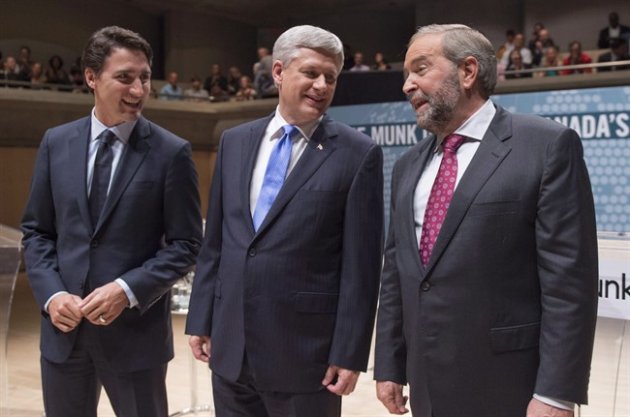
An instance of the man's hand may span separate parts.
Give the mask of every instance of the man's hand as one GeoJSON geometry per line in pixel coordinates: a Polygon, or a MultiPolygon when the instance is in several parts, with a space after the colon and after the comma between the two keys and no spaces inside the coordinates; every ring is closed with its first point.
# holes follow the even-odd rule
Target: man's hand
{"type": "Polygon", "coordinates": [[[66,293],[62,293],[53,297],[48,306],[48,313],[54,326],[66,333],[71,331],[77,327],[83,318],[82,312],[79,307],[82,300],[79,296],[66,293]]]}
{"type": "Polygon", "coordinates": [[[359,372],[338,367],[339,366],[330,365],[327,369],[322,384],[331,392],[337,395],[348,395],[354,391],[359,376],[359,372]]]}
{"type": "Polygon", "coordinates": [[[84,299],[80,305],[81,311],[86,318],[93,324],[98,325],[109,325],[118,317],[127,306],[129,301],[122,287],[117,282],[111,282],[94,290],[84,299]]]}
{"type": "Polygon", "coordinates": [[[547,404],[533,397],[527,408],[526,417],[574,417],[574,412],[570,410],[561,409],[547,404]]]}
{"type": "Polygon", "coordinates": [[[394,382],[388,381],[377,381],[376,385],[377,397],[383,404],[391,414],[396,414],[401,415],[410,412],[405,406],[408,397],[403,396],[403,386],[394,382]]]}
{"type": "Polygon", "coordinates": [[[210,359],[211,339],[209,336],[196,336],[194,335],[189,337],[189,344],[191,348],[194,357],[198,360],[208,363],[210,359]]]}

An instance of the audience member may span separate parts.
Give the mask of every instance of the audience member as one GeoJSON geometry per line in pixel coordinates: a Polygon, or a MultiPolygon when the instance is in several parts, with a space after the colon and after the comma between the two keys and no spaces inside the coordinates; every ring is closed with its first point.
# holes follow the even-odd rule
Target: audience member
{"type": "MultiPolygon", "coordinates": [[[[561,64],[559,57],[559,52],[558,48],[554,44],[544,48],[544,57],[539,67],[542,69],[547,68],[555,68],[560,66],[561,64]]],[[[554,76],[559,75],[559,70],[555,69],[548,69],[550,70],[540,71],[535,73],[535,77],[554,76]]]]}
{"type": "Polygon", "coordinates": [[[257,96],[261,98],[274,97],[278,95],[278,91],[273,80],[272,73],[273,59],[267,48],[263,47],[258,49],[259,62],[254,65],[254,87],[257,92],[257,96]]]}
{"type": "Polygon", "coordinates": [[[214,84],[211,88],[210,92],[209,93],[209,100],[213,102],[221,102],[228,101],[230,97],[226,90],[222,89],[219,84],[214,84]]]}
{"type": "Polygon", "coordinates": [[[379,52],[377,52],[374,57],[375,63],[372,67],[373,70],[383,71],[384,70],[390,70],[391,66],[384,57],[383,53],[379,52]]]}
{"type": "Polygon", "coordinates": [[[506,32],[506,40],[499,48],[496,55],[498,60],[503,60],[507,61],[509,54],[514,48],[514,41],[516,34],[513,29],[508,29],[506,32]]]}
{"type": "MultiPolygon", "coordinates": [[[[628,49],[628,40],[621,38],[614,38],[610,40],[610,51],[599,56],[598,62],[601,63],[630,60],[630,57],[628,49]]],[[[625,70],[630,69],[630,65],[626,64],[627,65],[621,65],[598,67],[598,72],[614,71],[619,70],[625,70]]]]}
{"type": "Polygon", "coordinates": [[[599,34],[598,42],[598,46],[600,49],[611,48],[610,40],[616,38],[626,38],[627,41],[630,36],[630,27],[623,25],[619,23],[619,17],[618,13],[613,11],[609,15],[609,25],[601,30],[599,34]]]}
{"type": "Polygon", "coordinates": [[[195,75],[191,79],[191,88],[184,90],[184,99],[188,101],[200,102],[204,102],[209,101],[209,92],[202,87],[201,81],[199,77],[195,75]]]}
{"type": "Polygon", "coordinates": [[[345,43],[343,43],[344,57],[344,61],[343,65],[342,70],[346,71],[353,67],[355,63],[351,46],[345,43]]]}
{"type": "Polygon", "coordinates": [[[239,68],[235,66],[231,66],[228,71],[227,82],[228,89],[228,93],[232,96],[236,94],[240,87],[240,79],[242,74],[239,68]]]}
{"type": "Polygon", "coordinates": [[[250,77],[246,76],[247,75],[242,75],[239,80],[239,88],[236,94],[236,101],[244,101],[251,100],[255,99],[257,94],[256,90],[253,86],[250,77]]]}
{"type": "Polygon", "coordinates": [[[159,98],[165,100],[181,100],[183,95],[183,91],[178,85],[178,72],[173,71],[168,74],[167,84],[162,87],[160,91],[159,98]]]}
{"type": "MultiPolygon", "coordinates": [[[[514,37],[513,42],[513,46],[512,50],[519,50],[520,54],[523,64],[529,65],[531,66],[533,58],[532,57],[532,53],[529,48],[525,47],[524,43],[525,43],[524,35],[521,33],[517,33],[514,37]]],[[[509,66],[510,53],[502,55],[504,56],[499,60],[506,68],[509,66]]]]}
{"type": "Polygon", "coordinates": [[[536,22],[533,27],[532,36],[529,41],[528,46],[530,50],[534,50],[537,41],[539,41],[539,36],[540,30],[544,29],[545,27],[543,23],[541,22],[536,22]]]}
{"type": "MultiPolygon", "coordinates": [[[[531,64],[526,64],[523,59],[521,51],[518,49],[513,49],[510,53],[508,59],[508,64],[505,71],[519,71],[531,69],[531,64]]],[[[532,78],[532,72],[515,72],[513,73],[505,73],[505,79],[532,78]]]]}
{"type": "MultiPolygon", "coordinates": [[[[587,54],[582,51],[582,44],[578,41],[574,41],[569,44],[569,55],[564,59],[562,63],[564,66],[585,64],[589,64],[592,62],[592,58],[587,54]]],[[[593,69],[589,68],[581,68],[579,69],[565,69],[560,71],[560,75],[567,75],[577,73],[591,73],[593,69]]]]}
{"type": "Polygon", "coordinates": [[[14,56],[7,56],[3,63],[2,68],[0,71],[0,86],[6,86],[14,88],[19,87],[19,82],[28,81],[27,79],[22,78],[21,73],[17,69],[17,62],[14,56]]]}
{"type": "Polygon", "coordinates": [[[32,89],[39,89],[43,88],[43,86],[47,81],[44,72],[42,64],[39,62],[34,62],[31,67],[30,74],[30,81],[32,89]]]}
{"type": "Polygon", "coordinates": [[[222,90],[227,93],[228,89],[228,84],[227,79],[222,73],[220,65],[215,63],[211,67],[211,74],[206,79],[204,83],[204,87],[212,96],[213,87],[218,86],[222,90]]]}
{"type": "Polygon", "coordinates": [[[70,80],[68,72],[63,68],[64,63],[62,59],[59,55],[52,55],[49,60],[49,65],[45,72],[46,79],[48,84],[66,85],[70,85],[70,80]]]}
{"type": "Polygon", "coordinates": [[[350,68],[349,72],[350,71],[356,72],[357,71],[368,71],[370,70],[369,66],[365,65],[363,62],[363,53],[361,52],[356,52],[354,55],[354,66],[350,68]]]}
{"type": "Polygon", "coordinates": [[[31,68],[34,62],[31,58],[31,49],[27,46],[22,46],[20,49],[17,60],[17,66],[16,70],[20,73],[20,78],[27,81],[30,77],[31,68]]]}

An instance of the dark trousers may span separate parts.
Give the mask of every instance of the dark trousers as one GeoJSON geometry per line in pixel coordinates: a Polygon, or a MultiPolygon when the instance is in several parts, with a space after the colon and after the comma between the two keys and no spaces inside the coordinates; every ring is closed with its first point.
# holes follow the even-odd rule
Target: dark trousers
{"type": "Polygon", "coordinates": [[[341,397],[329,392],[324,386],[320,391],[309,393],[282,393],[265,391],[263,387],[257,386],[255,378],[245,358],[241,374],[236,382],[229,381],[213,372],[212,377],[214,405],[217,417],[341,417],[341,397]]]}
{"type": "Polygon", "coordinates": [[[157,368],[127,373],[114,372],[105,359],[97,337],[98,328],[85,321],[80,326],[76,344],[68,360],[63,363],[52,363],[42,356],[41,361],[43,394],[46,417],[95,417],[102,386],[106,391],[116,416],[121,417],[168,417],[168,408],[165,381],[167,365],[165,364],[157,368]]]}

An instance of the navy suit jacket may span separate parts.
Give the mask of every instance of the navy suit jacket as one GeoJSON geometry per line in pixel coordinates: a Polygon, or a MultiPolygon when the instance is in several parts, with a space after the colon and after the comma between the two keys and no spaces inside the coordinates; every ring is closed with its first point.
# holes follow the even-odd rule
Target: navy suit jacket
{"type": "Polygon", "coordinates": [[[445,220],[426,268],[421,266],[415,229],[413,207],[414,190],[435,146],[435,136],[431,135],[408,151],[396,164],[392,175],[391,220],[386,247],[376,335],[375,378],[410,385],[413,415],[420,417],[441,416],[457,417],[472,416],[499,417],[524,415],[533,393],[577,403],[586,402],[598,298],[597,244],[593,199],[580,139],[575,132],[557,123],[538,117],[515,115],[497,107],[497,113],[455,191],[445,220]]]}
{"type": "Polygon", "coordinates": [[[245,351],[260,389],[284,392],[311,392],[322,388],[321,382],[329,364],[355,370],[366,369],[373,327],[382,258],[383,205],[382,198],[382,151],[370,138],[325,116],[287,179],[258,231],[254,231],[250,209],[250,182],[261,140],[271,116],[227,130],[222,137],[212,184],[204,241],[198,261],[186,329],[187,334],[212,336],[210,365],[215,373],[234,381],[240,373],[245,351]]]}
{"type": "Polygon", "coordinates": [[[60,363],[67,359],[75,342],[77,330],[64,334],[54,326],[42,308],[50,296],[61,290],[84,297],[88,287],[94,289],[121,277],[126,282],[140,303],[136,308],[127,309],[110,325],[97,327],[106,357],[114,369],[128,371],[151,368],[170,360],[173,356],[169,290],[175,281],[192,269],[201,242],[201,221],[197,180],[189,143],[143,118],[138,120],[119,163],[102,215],[96,225],[91,225],[86,186],[88,144],[90,139],[90,117],[47,130],[38,153],[29,198],[22,221],[27,271],[35,298],[43,312],[41,342],[42,355],[50,361],[60,363]]]}

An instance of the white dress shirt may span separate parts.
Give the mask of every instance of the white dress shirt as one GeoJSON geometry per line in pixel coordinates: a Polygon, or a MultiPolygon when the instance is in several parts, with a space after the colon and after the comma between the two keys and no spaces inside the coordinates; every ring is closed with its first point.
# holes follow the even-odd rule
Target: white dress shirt
{"type": "MultiPolygon", "coordinates": [[[[250,184],[250,213],[253,215],[263,182],[269,158],[275,146],[284,133],[282,127],[288,124],[281,115],[277,107],[275,114],[266,129],[260,145],[250,184]]],[[[292,147],[290,160],[286,175],[288,177],[302,155],[312,135],[323,118],[323,116],[314,121],[302,126],[296,126],[298,131],[292,138],[292,147]]]]}
{"type": "MultiPolygon", "coordinates": [[[[456,188],[470,163],[490,125],[493,118],[496,113],[496,109],[491,101],[487,100],[484,105],[461,125],[454,133],[464,136],[465,140],[458,150],[457,155],[458,168],[455,186],[456,188]]],[[[415,189],[413,202],[415,230],[419,247],[425,210],[432,187],[438,172],[443,155],[441,144],[445,137],[438,137],[433,154],[426,166],[415,189]]],[[[570,410],[574,409],[574,403],[534,394],[534,398],[554,407],[570,410]]]]}
{"type": "MultiPolygon", "coordinates": [[[[90,194],[96,156],[100,142],[99,137],[107,128],[116,135],[117,139],[111,146],[113,156],[111,174],[108,189],[108,195],[111,188],[118,166],[131,134],[138,120],[122,123],[112,127],[108,127],[98,120],[93,109],[91,115],[91,127],[88,151],[86,184],[88,196],[90,194]]],[[[137,299],[132,291],[126,282],[119,277],[115,281],[122,287],[129,301],[129,308],[135,307],[138,303],[137,299]]],[[[43,309],[48,312],[48,307],[52,299],[59,294],[67,294],[67,291],[61,291],[52,295],[46,302],[43,309]]]]}

